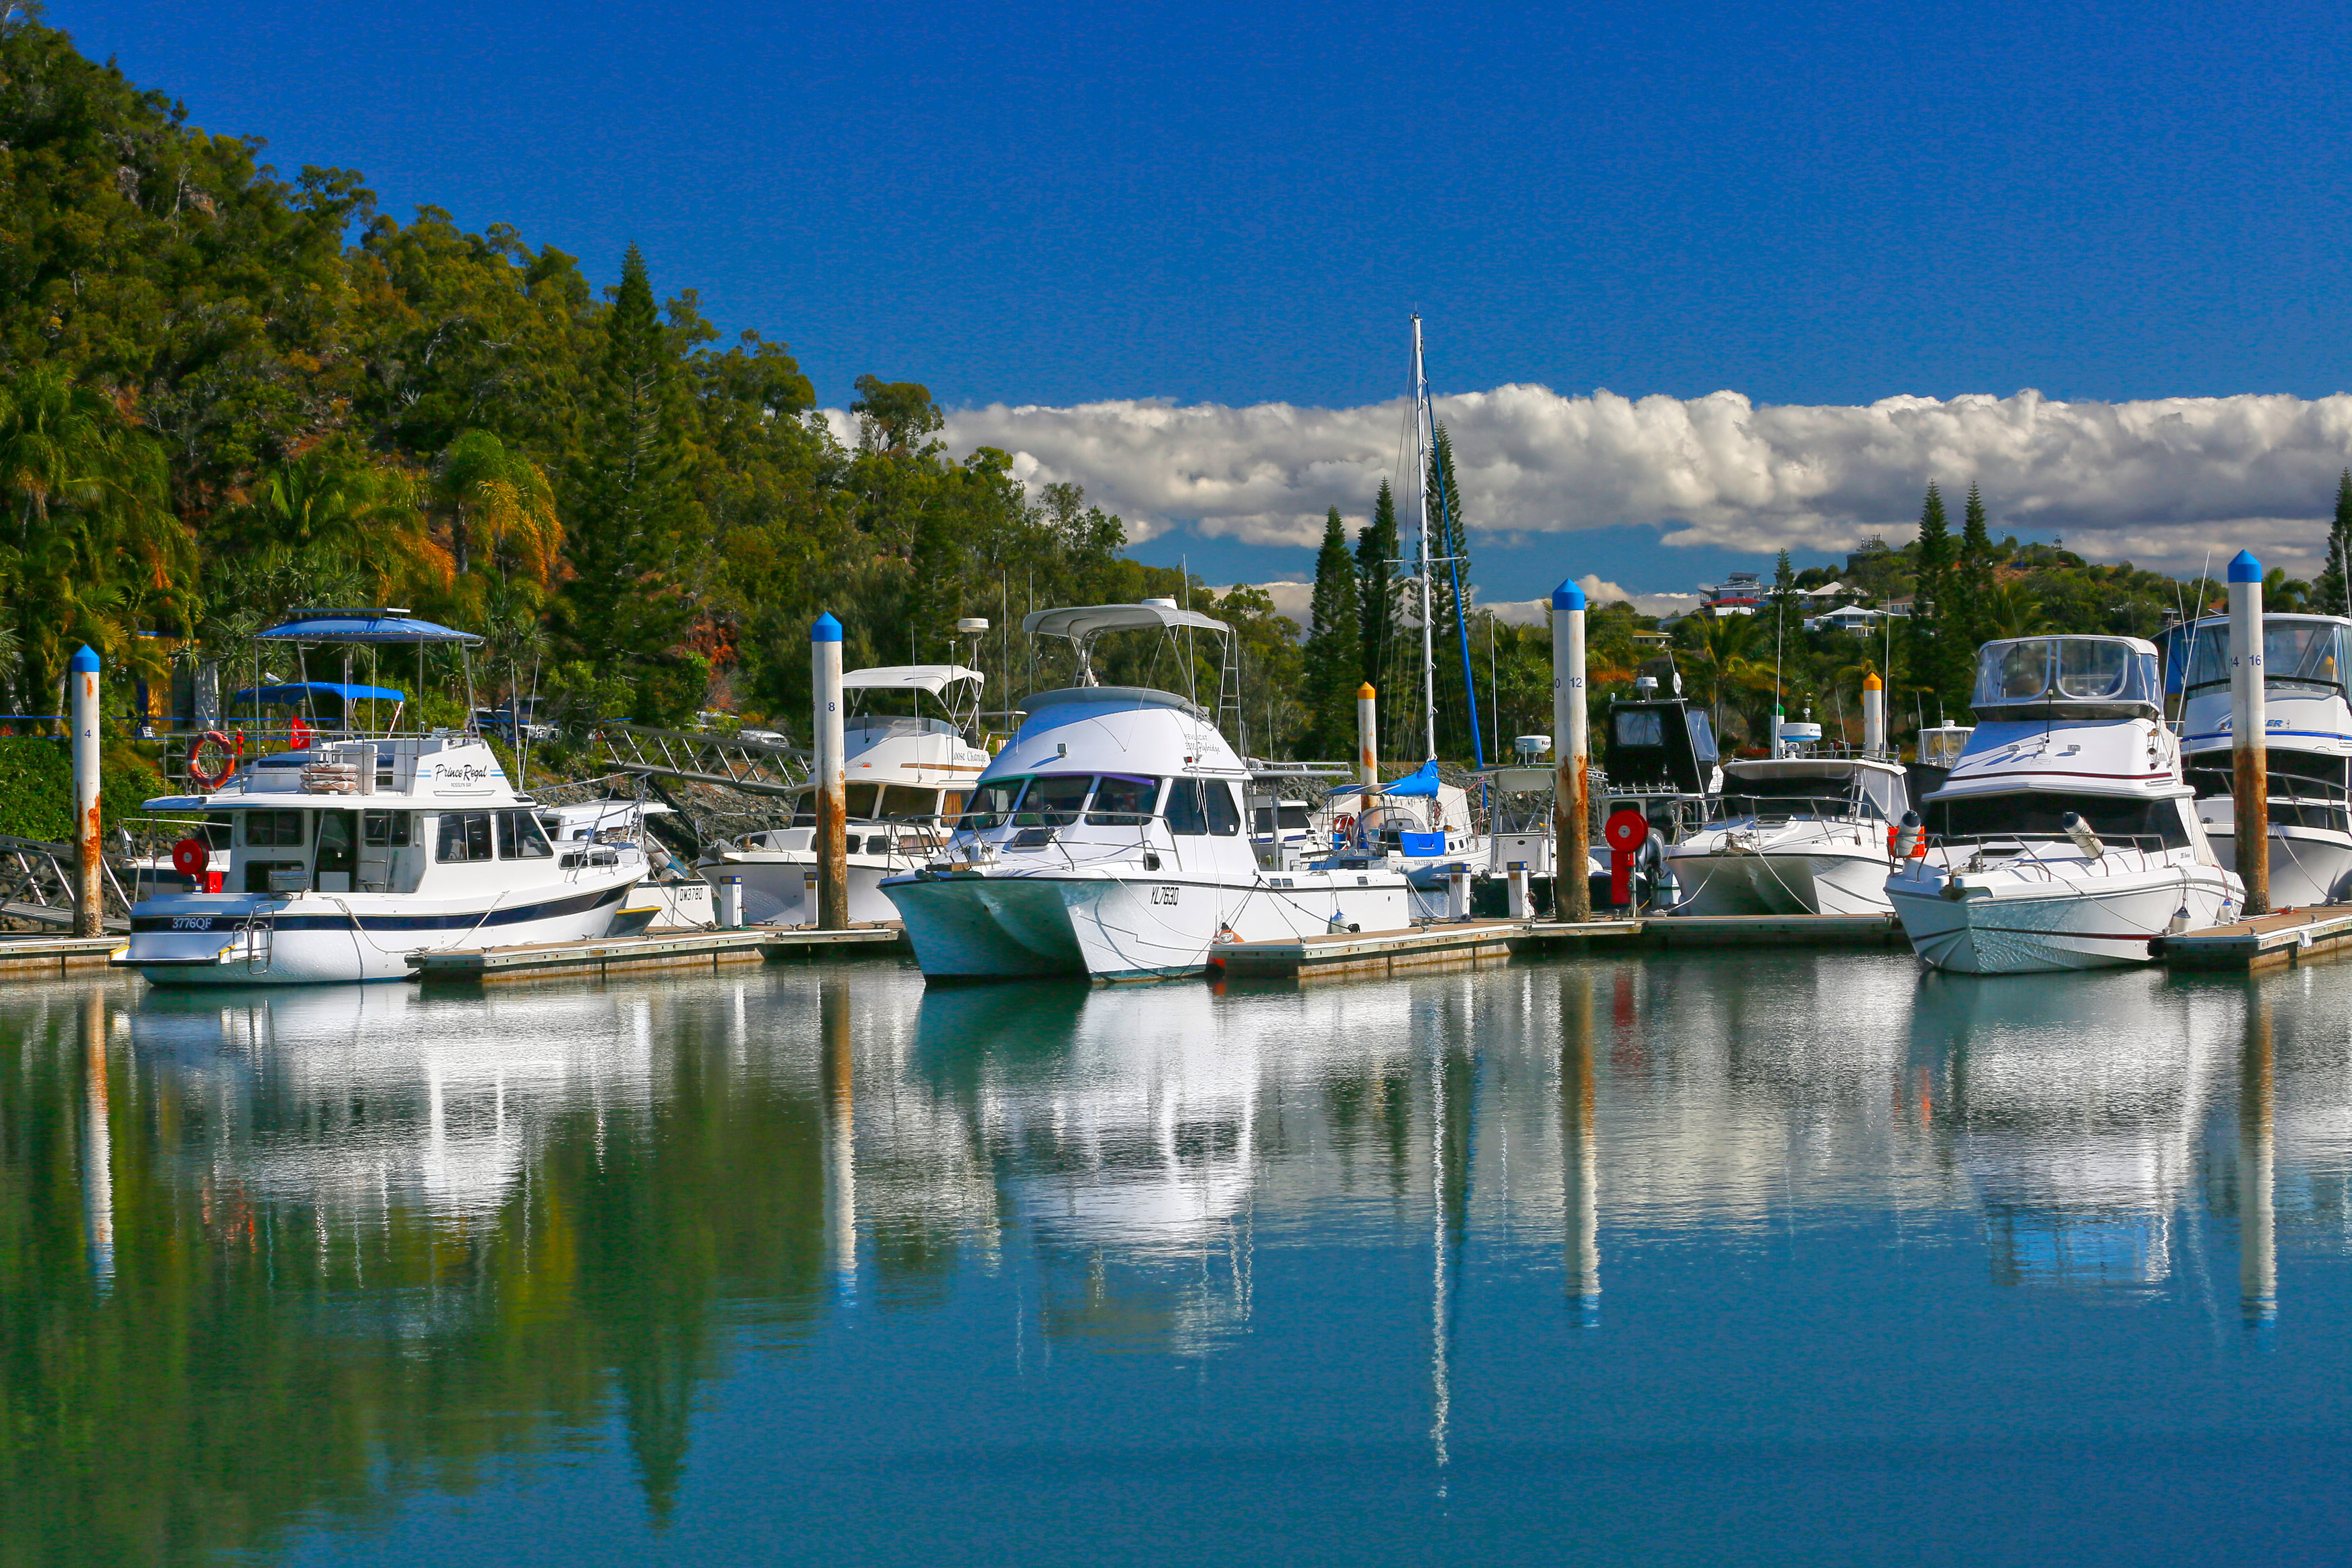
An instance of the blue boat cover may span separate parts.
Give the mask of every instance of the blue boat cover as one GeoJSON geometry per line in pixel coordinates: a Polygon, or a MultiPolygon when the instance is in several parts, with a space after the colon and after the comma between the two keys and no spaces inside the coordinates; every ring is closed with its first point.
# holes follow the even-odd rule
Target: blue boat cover
{"type": "MultiPolygon", "coordinates": [[[[1378,788],[1379,794],[1409,798],[1436,798],[1440,784],[1437,763],[1433,758],[1413,773],[1378,788]]],[[[1346,785],[1328,790],[1329,796],[1354,795],[1363,792],[1361,785],[1346,785]]]]}
{"type": "Polygon", "coordinates": [[[1400,851],[1407,857],[1417,858],[1443,856],[1446,849],[1446,835],[1443,832],[1425,833],[1406,831],[1400,834],[1400,851]]]}
{"type": "Polygon", "coordinates": [[[367,610],[323,610],[299,613],[295,619],[258,633],[259,639],[352,643],[452,643],[479,644],[481,637],[406,615],[367,610]]]}
{"type": "Polygon", "coordinates": [[[237,691],[230,699],[231,705],[259,702],[294,705],[308,697],[332,696],[347,702],[353,700],[404,701],[404,692],[395,688],[352,684],[320,682],[284,683],[237,691]]]}

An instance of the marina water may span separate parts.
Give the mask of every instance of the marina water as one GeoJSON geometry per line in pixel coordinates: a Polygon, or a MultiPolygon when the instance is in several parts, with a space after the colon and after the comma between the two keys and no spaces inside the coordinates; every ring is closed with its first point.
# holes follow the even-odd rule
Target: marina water
{"type": "Polygon", "coordinates": [[[0,992],[0,1363],[6,1369],[0,1563],[2036,1563],[2342,1562],[2352,1341],[2352,966],[2216,981],[2144,971],[1987,979],[1923,975],[1907,954],[1739,953],[1573,960],[1302,989],[937,988],[887,961],[438,995],[399,985],[171,994],[119,979],[17,984],[0,992]]]}

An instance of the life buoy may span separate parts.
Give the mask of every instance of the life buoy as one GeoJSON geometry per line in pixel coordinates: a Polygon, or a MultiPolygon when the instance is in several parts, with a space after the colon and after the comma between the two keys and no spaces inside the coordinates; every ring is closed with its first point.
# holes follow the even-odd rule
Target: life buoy
{"type": "Polygon", "coordinates": [[[217,730],[207,730],[190,749],[188,763],[190,778],[202,789],[208,790],[217,788],[235,769],[236,748],[227,736],[217,730]],[[208,747],[217,758],[217,766],[207,766],[204,760],[208,747]]]}
{"type": "Polygon", "coordinates": [[[306,749],[311,746],[312,730],[298,714],[290,718],[290,749],[306,749]]]}
{"type": "Polygon", "coordinates": [[[208,869],[211,852],[207,842],[194,837],[179,840],[173,846],[171,856],[173,866],[179,873],[192,878],[199,876],[208,869]]]}
{"type": "Polygon", "coordinates": [[[1336,837],[1344,838],[1352,832],[1357,819],[1352,813],[1342,813],[1334,820],[1333,830],[1336,837]]]}

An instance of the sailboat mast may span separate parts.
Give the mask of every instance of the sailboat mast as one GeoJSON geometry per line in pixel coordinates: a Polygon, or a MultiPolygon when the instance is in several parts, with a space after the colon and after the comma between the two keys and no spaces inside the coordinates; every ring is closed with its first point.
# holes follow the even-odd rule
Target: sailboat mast
{"type": "Polygon", "coordinates": [[[1415,402],[1416,483],[1420,497],[1418,555],[1422,655],[1428,758],[1434,760],[1438,752],[1433,668],[1429,497],[1429,454],[1433,442],[1423,363],[1421,318],[1412,315],[1412,376],[1415,402]]]}

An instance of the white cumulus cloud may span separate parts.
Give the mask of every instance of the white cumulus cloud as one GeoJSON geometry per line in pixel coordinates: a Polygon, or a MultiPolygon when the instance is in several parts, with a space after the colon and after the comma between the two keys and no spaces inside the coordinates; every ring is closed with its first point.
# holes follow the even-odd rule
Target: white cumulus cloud
{"type": "MultiPolygon", "coordinates": [[[[1437,400],[1452,435],[1473,533],[1554,533],[1627,524],[1660,526],[1666,542],[1820,553],[1848,548],[1872,533],[1906,538],[1928,480],[1942,484],[1954,506],[1971,481],[1981,484],[1998,532],[2058,534],[2088,555],[2192,568],[2209,548],[2223,557],[2243,545],[2299,570],[2314,569],[2338,472],[2352,459],[2352,394],[2311,399],[2269,394],[2064,403],[2027,390],[2010,396],[1891,397],[1866,406],[1759,406],[1728,391],[1694,399],[1559,394],[1541,386],[1514,384],[1437,400]]],[[[1392,476],[1407,413],[1402,400],[1342,410],[1270,403],[1242,407],[1131,400],[1060,407],[993,405],[951,413],[944,437],[958,455],[984,444],[1007,451],[1024,482],[1077,481],[1139,539],[1177,525],[1258,544],[1312,547],[1328,507],[1360,522],[1382,477],[1392,476]]]]}

